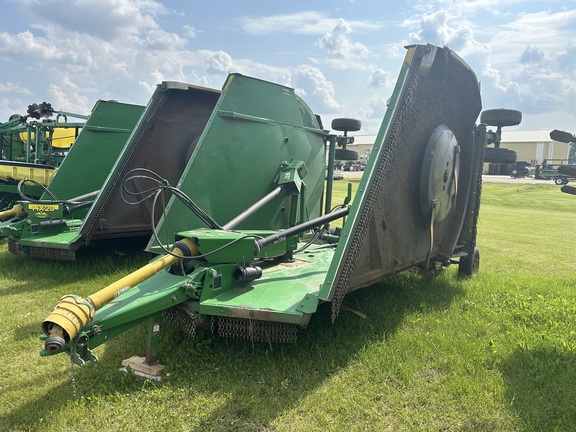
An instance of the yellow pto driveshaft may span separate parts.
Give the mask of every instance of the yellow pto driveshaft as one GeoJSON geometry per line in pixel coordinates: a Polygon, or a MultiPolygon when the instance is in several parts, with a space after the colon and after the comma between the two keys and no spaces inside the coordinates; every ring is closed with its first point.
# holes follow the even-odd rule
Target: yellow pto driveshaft
{"type": "Polygon", "coordinates": [[[23,217],[27,215],[27,214],[23,209],[22,205],[20,204],[15,204],[11,209],[3,211],[0,212],[0,220],[3,220],[8,219],[14,217],[23,217]]]}
{"type": "MultiPolygon", "coordinates": [[[[73,295],[66,295],[61,297],[51,314],[42,322],[42,330],[48,336],[45,342],[45,347],[50,353],[55,354],[62,350],[65,344],[78,335],[83,328],[91,321],[96,311],[119,295],[164,269],[177,262],[181,259],[169,254],[152,262],[86,298],[73,295]]],[[[173,251],[174,255],[192,257],[199,254],[196,246],[190,239],[182,239],[174,244],[173,251]]]]}

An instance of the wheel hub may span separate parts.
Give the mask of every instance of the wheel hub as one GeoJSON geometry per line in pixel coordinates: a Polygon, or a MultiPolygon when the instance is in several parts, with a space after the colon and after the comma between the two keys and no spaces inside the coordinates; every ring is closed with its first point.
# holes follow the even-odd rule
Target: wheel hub
{"type": "Polygon", "coordinates": [[[433,132],[428,141],[422,166],[420,185],[420,198],[423,215],[428,220],[436,222],[442,221],[449,213],[456,202],[459,161],[459,146],[456,138],[450,129],[444,125],[439,125],[433,132]]]}

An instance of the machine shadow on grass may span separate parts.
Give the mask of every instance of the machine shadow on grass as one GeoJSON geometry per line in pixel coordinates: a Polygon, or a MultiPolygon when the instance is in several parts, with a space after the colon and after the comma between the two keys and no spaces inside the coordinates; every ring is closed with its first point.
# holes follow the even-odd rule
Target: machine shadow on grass
{"type": "MultiPolygon", "coordinates": [[[[130,375],[116,372],[122,359],[135,355],[142,355],[145,347],[145,330],[142,325],[106,345],[104,352],[100,352],[100,364],[74,369],[78,403],[88,405],[93,398],[119,393],[136,393],[151,385],[170,393],[170,388],[185,390],[189,399],[217,395],[230,395],[224,404],[216,408],[201,420],[200,429],[224,430],[231,424],[257,429],[263,427],[288,410],[300,399],[347,366],[366,345],[392,339],[406,317],[411,313],[442,310],[449,307],[454,298],[464,295],[463,283],[451,274],[435,277],[426,277],[406,272],[388,279],[376,286],[357,291],[347,296],[344,303],[351,309],[366,314],[366,319],[347,311],[341,312],[335,323],[331,322],[330,304],[322,304],[307,328],[300,331],[296,344],[269,344],[223,338],[199,329],[195,340],[170,323],[164,324],[159,349],[159,361],[166,366],[167,375],[162,383],[151,383],[130,375]]],[[[29,428],[31,424],[22,424],[32,409],[36,419],[49,419],[52,412],[63,410],[57,405],[72,400],[72,383],[68,381],[51,389],[47,395],[39,397],[16,409],[0,420],[0,424],[29,428]]],[[[61,362],[61,356],[46,359],[46,368],[50,368],[49,362],[61,362]]]]}
{"type": "Polygon", "coordinates": [[[500,368],[507,387],[505,396],[510,408],[524,423],[526,430],[542,431],[547,430],[573,430],[576,420],[576,388],[574,384],[576,380],[576,353],[549,347],[529,349],[518,348],[503,362],[500,368]]]}
{"type": "MultiPolygon", "coordinates": [[[[368,345],[393,338],[406,316],[414,312],[439,310],[448,308],[454,298],[464,294],[458,281],[446,277],[440,278],[422,277],[408,273],[392,277],[376,286],[354,292],[346,297],[344,304],[352,310],[365,314],[366,318],[345,310],[332,324],[330,304],[322,305],[306,330],[302,330],[295,345],[272,346],[273,353],[264,343],[252,350],[250,343],[244,342],[244,348],[240,347],[241,341],[229,341],[227,355],[232,360],[237,349],[247,353],[246,362],[235,368],[236,378],[231,380],[216,382],[209,376],[203,376],[200,370],[194,371],[190,368],[187,375],[192,377],[189,382],[178,381],[178,385],[185,386],[200,381],[201,387],[213,392],[227,392],[233,396],[224,404],[204,418],[198,429],[216,430],[229,424],[242,423],[243,427],[254,426],[265,427],[286,411],[290,410],[300,398],[314,390],[327,379],[345,369],[361,350],[368,345]],[[259,409],[265,403],[268,410],[259,409]],[[253,362],[253,356],[259,357],[253,362]]],[[[190,356],[194,355],[194,347],[179,345],[190,356]]],[[[227,369],[225,363],[220,369],[227,369]]]]}
{"type": "Polygon", "coordinates": [[[18,256],[9,253],[4,246],[0,251],[0,267],[2,275],[18,282],[11,284],[4,284],[0,290],[0,297],[19,294],[41,290],[47,290],[71,283],[77,283],[81,286],[97,277],[112,273],[123,268],[129,271],[139,267],[148,262],[151,257],[149,253],[143,251],[143,242],[115,242],[94,247],[83,251],[77,255],[76,261],[72,262],[43,260],[29,257],[24,255],[18,256]]]}

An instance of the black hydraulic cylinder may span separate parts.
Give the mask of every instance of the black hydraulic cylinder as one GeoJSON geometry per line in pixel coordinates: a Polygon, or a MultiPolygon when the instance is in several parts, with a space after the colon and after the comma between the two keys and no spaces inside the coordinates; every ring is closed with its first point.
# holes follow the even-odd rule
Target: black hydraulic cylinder
{"type": "Polygon", "coordinates": [[[97,190],[86,194],[75,197],[71,199],[67,200],[67,202],[74,203],[88,199],[96,197],[99,194],[100,190],[97,190]]]}
{"type": "Polygon", "coordinates": [[[64,214],[67,215],[71,214],[74,211],[84,208],[90,207],[93,203],[95,201],[86,201],[73,205],[68,205],[64,206],[64,214]]]}
{"type": "Polygon", "coordinates": [[[258,252],[263,248],[269,245],[277,242],[289,237],[300,234],[309,230],[345,216],[349,214],[349,207],[345,207],[330,213],[319,217],[279,232],[258,240],[255,243],[256,251],[258,252]]]}

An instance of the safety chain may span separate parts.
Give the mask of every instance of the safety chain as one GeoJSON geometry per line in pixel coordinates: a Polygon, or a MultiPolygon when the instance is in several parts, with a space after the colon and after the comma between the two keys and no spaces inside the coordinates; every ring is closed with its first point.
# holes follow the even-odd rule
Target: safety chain
{"type": "Polygon", "coordinates": [[[8,239],[8,251],[13,254],[19,256],[20,254],[20,243],[18,238],[11,235],[8,239]]]}
{"type": "Polygon", "coordinates": [[[167,321],[175,323],[182,331],[189,335],[194,339],[196,335],[197,321],[193,318],[184,310],[177,306],[168,308],[162,311],[162,318],[167,321]]]}
{"type": "Polygon", "coordinates": [[[373,209],[378,199],[379,192],[382,188],[385,177],[397,147],[399,146],[398,138],[404,117],[412,107],[412,101],[414,92],[419,80],[418,67],[414,66],[409,71],[410,76],[404,92],[404,102],[401,110],[394,117],[394,121],[391,127],[388,135],[388,139],[385,146],[380,148],[382,154],[373,178],[373,182],[367,195],[365,206],[359,218],[358,224],[351,241],[349,250],[341,270],[335,279],[334,284],[335,288],[331,299],[332,321],[334,321],[338,315],[344,298],[347,293],[352,272],[367,233],[373,209]]]}
{"type": "Polygon", "coordinates": [[[264,321],[230,317],[217,317],[218,323],[218,335],[221,337],[228,337],[236,339],[249,340],[253,342],[284,343],[292,343],[296,341],[297,337],[298,326],[293,324],[281,323],[269,321],[264,321]]]}
{"type": "MultiPolygon", "coordinates": [[[[480,206],[482,190],[482,176],[480,172],[478,176],[478,180],[476,186],[476,199],[474,205],[474,219],[472,229],[472,238],[470,248],[470,252],[473,252],[474,247],[476,246],[477,232],[477,227],[478,223],[480,206]]],[[[485,149],[487,147],[483,144],[481,159],[477,168],[480,171],[483,166],[485,158],[485,149]]],[[[485,128],[479,132],[484,136],[484,143],[485,141],[485,128]]]]}
{"type": "Polygon", "coordinates": [[[75,376],[75,372],[74,370],[75,366],[72,355],[71,357],[70,355],[70,372],[71,376],[72,392],[72,397],[73,401],[76,401],[77,393],[77,389],[75,376]]]}
{"type": "Polygon", "coordinates": [[[28,248],[28,255],[33,258],[37,258],[57,261],[74,262],[76,259],[76,251],[73,250],[52,248],[36,247],[33,246],[28,248]]]}

